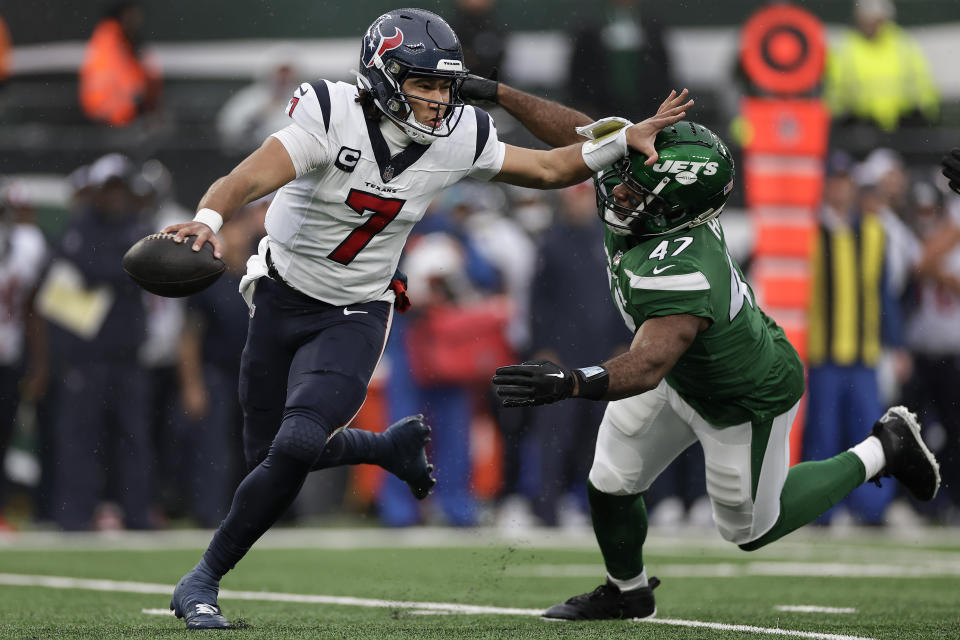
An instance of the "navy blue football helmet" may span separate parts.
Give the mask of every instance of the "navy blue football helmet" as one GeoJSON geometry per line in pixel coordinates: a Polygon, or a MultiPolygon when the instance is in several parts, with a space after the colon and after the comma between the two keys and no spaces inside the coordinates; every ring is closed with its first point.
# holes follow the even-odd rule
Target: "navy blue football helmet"
{"type": "Polygon", "coordinates": [[[358,80],[360,87],[371,94],[376,105],[386,116],[398,124],[416,143],[427,144],[439,137],[449,136],[459,122],[464,104],[460,96],[460,89],[467,72],[464,65],[461,45],[454,31],[440,16],[428,11],[414,8],[394,10],[379,17],[368,29],[362,40],[358,80]],[[428,100],[402,92],[402,84],[409,76],[451,79],[451,92],[447,102],[428,100]],[[443,119],[435,126],[420,123],[414,118],[410,100],[421,100],[445,107],[443,119]]]}

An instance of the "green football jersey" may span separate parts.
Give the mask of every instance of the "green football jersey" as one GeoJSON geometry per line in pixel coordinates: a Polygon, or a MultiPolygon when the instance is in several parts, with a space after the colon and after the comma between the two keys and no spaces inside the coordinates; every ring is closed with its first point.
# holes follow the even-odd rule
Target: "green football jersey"
{"type": "Polygon", "coordinates": [[[701,332],[667,375],[666,380],[706,421],[720,427],[768,419],[786,412],[801,398],[804,388],[803,365],[780,327],[756,305],[754,294],[727,250],[722,229],[717,219],[704,224],[668,235],[638,239],[605,231],[605,239],[612,296],[629,329],[634,333],[648,318],[687,313],[713,321],[709,328],[701,332]]]}

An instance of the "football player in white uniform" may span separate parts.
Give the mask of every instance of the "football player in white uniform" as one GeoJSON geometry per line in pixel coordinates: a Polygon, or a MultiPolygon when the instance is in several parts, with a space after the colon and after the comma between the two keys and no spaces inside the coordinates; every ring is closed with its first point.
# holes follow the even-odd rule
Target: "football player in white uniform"
{"type": "MultiPolygon", "coordinates": [[[[418,497],[425,497],[433,483],[423,449],[429,430],[417,416],[405,419],[381,435],[347,427],[363,403],[367,384],[388,337],[393,310],[403,304],[402,288],[393,279],[408,232],[441,190],[467,176],[539,188],[557,188],[577,183],[626,154],[628,145],[656,159],[653,142],[658,130],[682,119],[691,104],[685,92],[670,95],[656,115],[636,125],[620,118],[607,118],[583,129],[587,142],[548,151],[519,148],[499,142],[493,120],[483,110],[464,104],[459,93],[467,74],[458,37],[441,17],[420,9],[400,9],[380,16],[363,36],[357,86],[321,80],[299,86],[286,108],[292,121],[208,190],[193,221],[167,227],[181,242],[194,235],[193,250],[210,241],[219,257],[222,246],[215,233],[231,214],[250,201],[280,188],[266,216],[267,231],[240,287],[252,314],[241,366],[240,397],[244,412],[244,445],[251,471],[237,489],[231,509],[200,561],[176,586],[170,608],[192,629],[229,627],[217,604],[218,582],[289,506],[311,469],[362,462],[378,464],[406,480],[418,497]]],[[[537,98],[544,119],[574,127],[590,121],[583,114],[537,98]]]]}

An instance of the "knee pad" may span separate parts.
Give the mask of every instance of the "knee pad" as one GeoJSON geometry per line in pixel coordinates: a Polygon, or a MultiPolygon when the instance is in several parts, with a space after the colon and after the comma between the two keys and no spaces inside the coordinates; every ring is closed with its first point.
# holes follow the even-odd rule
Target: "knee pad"
{"type": "Polygon", "coordinates": [[[750,494],[749,475],[745,475],[737,468],[720,464],[707,458],[705,465],[707,489],[711,500],[715,522],[721,535],[726,540],[736,544],[747,543],[750,539],[753,525],[754,505],[750,494]]]}
{"type": "Polygon", "coordinates": [[[589,474],[589,482],[598,490],[603,493],[613,495],[629,495],[639,493],[634,487],[636,478],[630,478],[620,470],[609,464],[598,455],[595,459],[589,474]]]}
{"type": "Polygon", "coordinates": [[[316,415],[311,415],[307,412],[298,412],[294,411],[287,414],[269,450],[312,465],[321,454],[332,429],[318,420],[316,415]]]}

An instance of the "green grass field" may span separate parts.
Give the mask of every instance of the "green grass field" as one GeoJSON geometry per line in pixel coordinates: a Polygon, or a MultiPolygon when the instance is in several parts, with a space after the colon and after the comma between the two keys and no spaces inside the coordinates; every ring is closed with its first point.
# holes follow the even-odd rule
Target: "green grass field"
{"type": "MultiPolygon", "coordinates": [[[[530,531],[507,539],[493,532],[446,529],[377,530],[295,529],[271,532],[223,582],[220,605],[239,629],[224,633],[235,639],[342,638],[348,639],[515,638],[679,639],[786,638],[960,639],[960,531],[945,529],[912,532],[896,538],[874,532],[853,532],[839,538],[815,531],[802,532],[751,555],[740,551],[711,532],[650,535],[646,560],[649,574],[660,576],[657,622],[558,623],[542,621],[536,614],[547,606],[598,585],[604,572],[589,532],[530,531]]],[[[210,533],[184,532],[106,537],[35,533],[0,542],[0,639],[88,638],[92,639],[196,637],[166,611],[173,583],[197,561],[210,533]]]]}

